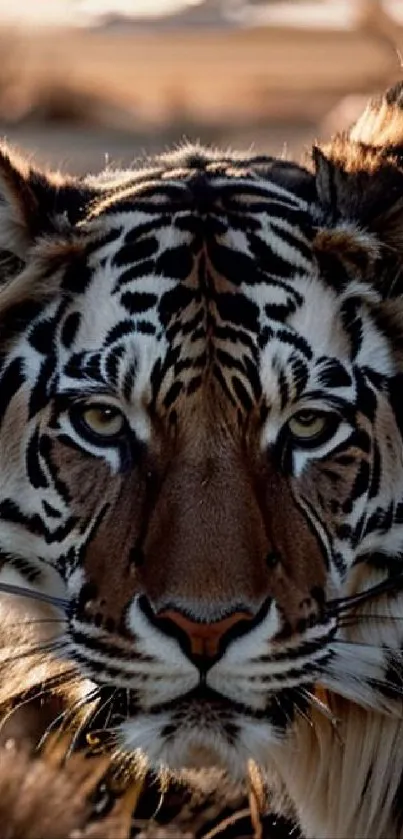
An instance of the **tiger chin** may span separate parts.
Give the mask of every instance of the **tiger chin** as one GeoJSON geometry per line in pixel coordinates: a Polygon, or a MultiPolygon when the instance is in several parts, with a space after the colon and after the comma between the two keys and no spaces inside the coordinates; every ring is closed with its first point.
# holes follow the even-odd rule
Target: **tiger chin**
{"type": "Polygon", "coordinates": [[[369,106],[350,132],[313,151],[305,166],[270,157],[228,154],[191,145],[127,171],[110,171],[80,179],[40,171],[4,146],[0,155],[0,572],[2,641],[0,701],[3,708],[51,690],[68,696],[68,706],[58,723],[72,729],[75,748],[88,741],[164,772],[218,764],[240,778],[252,761],[261,767],[269,783],[285,792],[305,837],[399,838],[402,834],[403,513],[403,88],[400,84],[369,106]]]}

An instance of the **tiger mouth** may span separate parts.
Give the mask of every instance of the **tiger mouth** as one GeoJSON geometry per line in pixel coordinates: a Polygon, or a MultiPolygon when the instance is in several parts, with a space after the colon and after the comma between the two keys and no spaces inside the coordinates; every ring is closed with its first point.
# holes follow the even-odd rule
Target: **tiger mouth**
{"type": "MultiPolygon", "coordinates": [[[[270,708],[260,709],[255,709],[250,705],[231,699],[218,691],[201,682],[196,688],[177,698],[168,702],[162,703],[147,709],[147,715],[158,715],[172,711],[176,715],[187,710],[194,712],[198,709],[203,712],[210,711],[224,714],[252,716],[256,719],[266,719],[270,708]]],[[[286,698],[288,703],[292,699],[296,700],[299,690],[291,688],[272,695],[269,702],[270,706],[286,698]]],[[[128,716],[138,716],[143,709],[140,709],[136,700],[133,696],[133,704],[128,703],[128,716]]]]}
{"type": "Polygon", "coordinates": [[[147,708],[141,707],[135,693],[124,689],[101,688],[104,709],[104,714],[97,713],[88,723],[85,730],[86,734],[95,733],[101,735],[103,730],[117,728],[123,723],[127,723],[134,719],[139,720],[144,715],[157,721],[168,716],[177,723],[179,728],[182,722],[188,724],[191,719],[201,727],[230,720],[249,719],[255,722],[268,723],[279,729],[285,729],[296,714],[306,714],[315,688],[313,682],[306,682],[299,687],[292,687],[269,693],[264,708],[255,708],[251,705],[228,698],[223,694],[203,684],[175,699],[147,708]],[[113,708],[108,707],[113,702],[113,708]]]}
{"type": "MultiPolygon", "coordinates": [[[[307,714],[309,699],[296,688],[286,689],[270,696],[264,709],[257,709],[242,703],[234,701],[203,684],[198,687],[177,699],[159,705],[149,709],[140,708],[135,696],[123,690],[118,692],[110,687],[107,694],[103,694],[105,710],[103,715],[97,714],[88,723],[83,732],[87,743],[104,743],[106,746],[110,738],[108,732],[117,731],[124,724],[129,724],[133,720],[140,720],[145,715],[148,719],[153,718],[157,724],[161,721],[161,729],[158,735],[163,739],[169,739],[173,733],[179,734],[181,728],[195,731],[199,734],[206,730],[215,731],[218,737],[222,728],[225,733],[229,725],[237,726],[237,722],[248,720],[268,725],[283,732],[297,714],[307,714]],[[107,712],[108,697],[114,695],[114,709],[107,712]],[[164,723],[169,718],[169,724],[164,723]]],[[[307,689],[313,685],[304,685],[307,689]]]]}

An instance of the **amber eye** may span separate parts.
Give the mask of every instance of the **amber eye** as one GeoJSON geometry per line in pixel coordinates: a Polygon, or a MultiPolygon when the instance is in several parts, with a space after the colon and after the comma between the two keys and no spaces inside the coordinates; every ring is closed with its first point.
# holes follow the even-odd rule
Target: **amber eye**
{"type": "Polygon", "coordinates": [[[101,404],[94,404],[84,408],[80,414],[81,425],[84,431],[88,432],[94,437],[102,438],[104,442],[114,440],[120,436],[125,426],[125,419],[121,412],[116,408],[101,404]]]}
{"type": "Polygon", "coordinates": [[[335,427],[335,419],[333,414],[317,411],[303,410],[296,413],[288,422],[288,428],[294,439],[298,442],[305,443],[316,442],[335,427]]]}

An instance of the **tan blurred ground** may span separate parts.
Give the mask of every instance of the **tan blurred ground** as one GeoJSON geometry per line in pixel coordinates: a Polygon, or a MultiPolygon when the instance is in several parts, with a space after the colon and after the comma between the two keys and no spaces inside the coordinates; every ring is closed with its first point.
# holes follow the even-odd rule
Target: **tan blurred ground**
{"type": "Polygon", "coordinates": [[[347,121],[354,112],[355,100],[350,100],[350,109],[341,108],[336,119],[327,117],[347,93],[368,95],[400,77],[400,66],[396,51],[403,45],[402,30],[395,27],[386,34],[365,23],[359,30],[342,32],[263,28],[251,30],[139,29],[57,31],[39,30],[19,34],[6,30],[0,33],[0,133],[34,155],[39,162],[79,172],[101,169],[106,159],[126,165],[140,154],[163,149],[186,137],[212,143],[298,157],[312,139],[347,121]]]}

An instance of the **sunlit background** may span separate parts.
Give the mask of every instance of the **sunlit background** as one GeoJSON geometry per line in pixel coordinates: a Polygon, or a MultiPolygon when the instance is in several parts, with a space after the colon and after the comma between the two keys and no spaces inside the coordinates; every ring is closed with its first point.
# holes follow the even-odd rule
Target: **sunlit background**
{"type": "Polygon", "coordinates": [[[0,0],[0,132],[40,163],[75,172],[98,171],[106,162],[127,165],[138,157],[165,149],[185,139],[300,158],[313,139],[325,137],[351,123],[369,96],[403,76],[403,0],[210,0],[0,0]]]}

